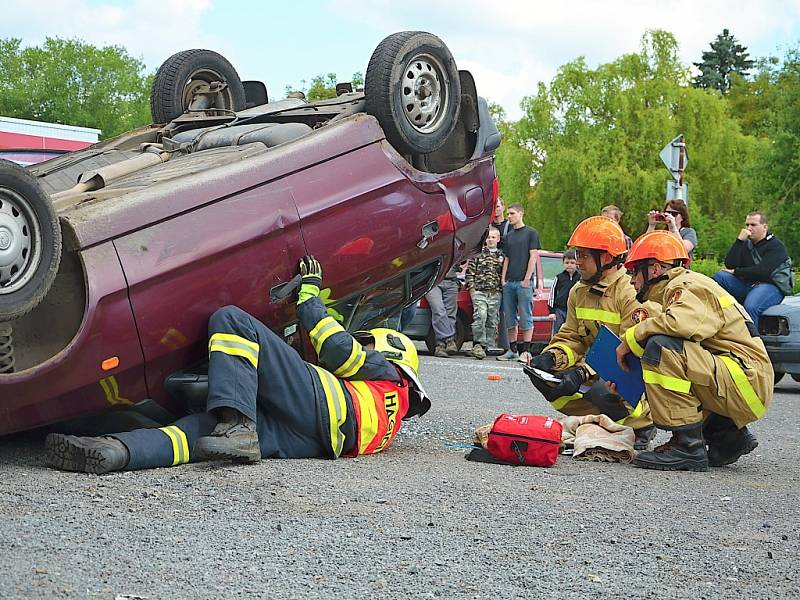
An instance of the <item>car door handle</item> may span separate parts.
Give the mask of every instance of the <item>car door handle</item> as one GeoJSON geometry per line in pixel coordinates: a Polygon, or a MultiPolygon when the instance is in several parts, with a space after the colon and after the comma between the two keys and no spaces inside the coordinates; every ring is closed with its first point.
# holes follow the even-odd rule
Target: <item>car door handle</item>
{"type": "Polygon", "coordinates": [[[439,225],[438,221],[432,221],[425,224],[421,229],[422,235],[422,239],[416,245],[421,249],[426,248],[429,243],[429,240],[433,238],[439,231],[439,225]]]}
{"type": "Polygon", "coordinates": [[[297,274],[290,281],[282,283],[272,287],[270,290],[270,301],[273,303],[279,302],[287,297],[295,290],[299,287],[302,279],[301,275],[297,274]]]}

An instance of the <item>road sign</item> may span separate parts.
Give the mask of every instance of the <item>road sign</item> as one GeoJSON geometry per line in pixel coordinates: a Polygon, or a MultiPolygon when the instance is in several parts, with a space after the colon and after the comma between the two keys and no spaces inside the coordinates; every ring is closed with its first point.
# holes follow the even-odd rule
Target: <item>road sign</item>
{"type": "Polygon", "coordinates": [[[669,171],[676,182],[681,182],[683,173],[689,160],[684,141],[684,137],[681,133],[661,150],[659,155],[662,161],[669,171]]]}

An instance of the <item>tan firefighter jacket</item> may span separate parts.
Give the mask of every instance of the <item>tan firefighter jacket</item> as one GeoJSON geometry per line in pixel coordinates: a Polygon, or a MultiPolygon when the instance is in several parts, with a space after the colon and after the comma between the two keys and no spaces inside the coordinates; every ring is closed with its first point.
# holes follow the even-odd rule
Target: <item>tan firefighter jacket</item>
{"type": "Polygon", "coordinates": [[[659,334],[680,338],[698,343],[706,350],[719,357],[728,369],[734,382],[750,408],[757,417],[763,415],[772,397],[773,381],[773,370],[763,342],[756,332],[751,319],[743,307],[713,280],[703,275],[678,267],[667,271],[668,279],[654,284],[648,294],[648,300],[661,304],[664,308],[661,314],[636,324],[626,332],[625,339],[635,355],[640,356],[644,353],[643,347],[648,337],[659,334]]]}

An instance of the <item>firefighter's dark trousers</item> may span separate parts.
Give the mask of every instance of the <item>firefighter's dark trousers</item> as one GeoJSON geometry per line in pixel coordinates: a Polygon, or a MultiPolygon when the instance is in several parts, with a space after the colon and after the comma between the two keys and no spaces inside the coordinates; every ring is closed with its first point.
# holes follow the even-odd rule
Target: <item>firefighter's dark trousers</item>
{"type": "Polygon", "coordinates": [[[164,428],[144,429],[113,435],[128,447],[131,457],[128,469],[136,469],[169,466],[187,462],[192,459],[193,446],[197,438],[211,433],[217,421],[214,411],[223,408],[232,408],[256,421],[262,457],[287,458],[327,457],[331,455],[330,443],[326,447],[318,421],[318,407],[310,368],[297,352],[259,321],[237,307],[227,306],[216,311],[209,320],[209,390],[206,413],[187,416],[164,428]]]}

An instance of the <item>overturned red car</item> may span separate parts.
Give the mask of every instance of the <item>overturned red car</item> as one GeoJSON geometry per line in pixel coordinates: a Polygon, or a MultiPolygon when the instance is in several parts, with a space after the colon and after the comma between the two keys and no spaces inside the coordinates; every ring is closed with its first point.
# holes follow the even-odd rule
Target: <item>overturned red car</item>
{"type": "Polygon", "coordinates": [[[219,53],[191,49],[171,56],[156,73],[151,101],[154,124],[26,168],[0,160],[0,435],[112,409],[134,411],[150,398],[168,419],[185,411],[187,399],[200,392],[207,349],[207,318],[218,308],[232,303],[255,315],[302,351],[304,346],[290,291],[299,256],[312,253],[324,263],[326,288],[322,294],[331,312],[350,330],[370,327],[421,297],[450,267],[477,249],[498,193],[493,160],[500,136],[469,72],[459,71],[447,47],[437,37],[425,32],[403,32],[387,36],[370,58],[363,91],[341,84],[337,98],[312,103],[296,97],[270,102],[264,84],[240,80],[234,68],[219,53]]]}

